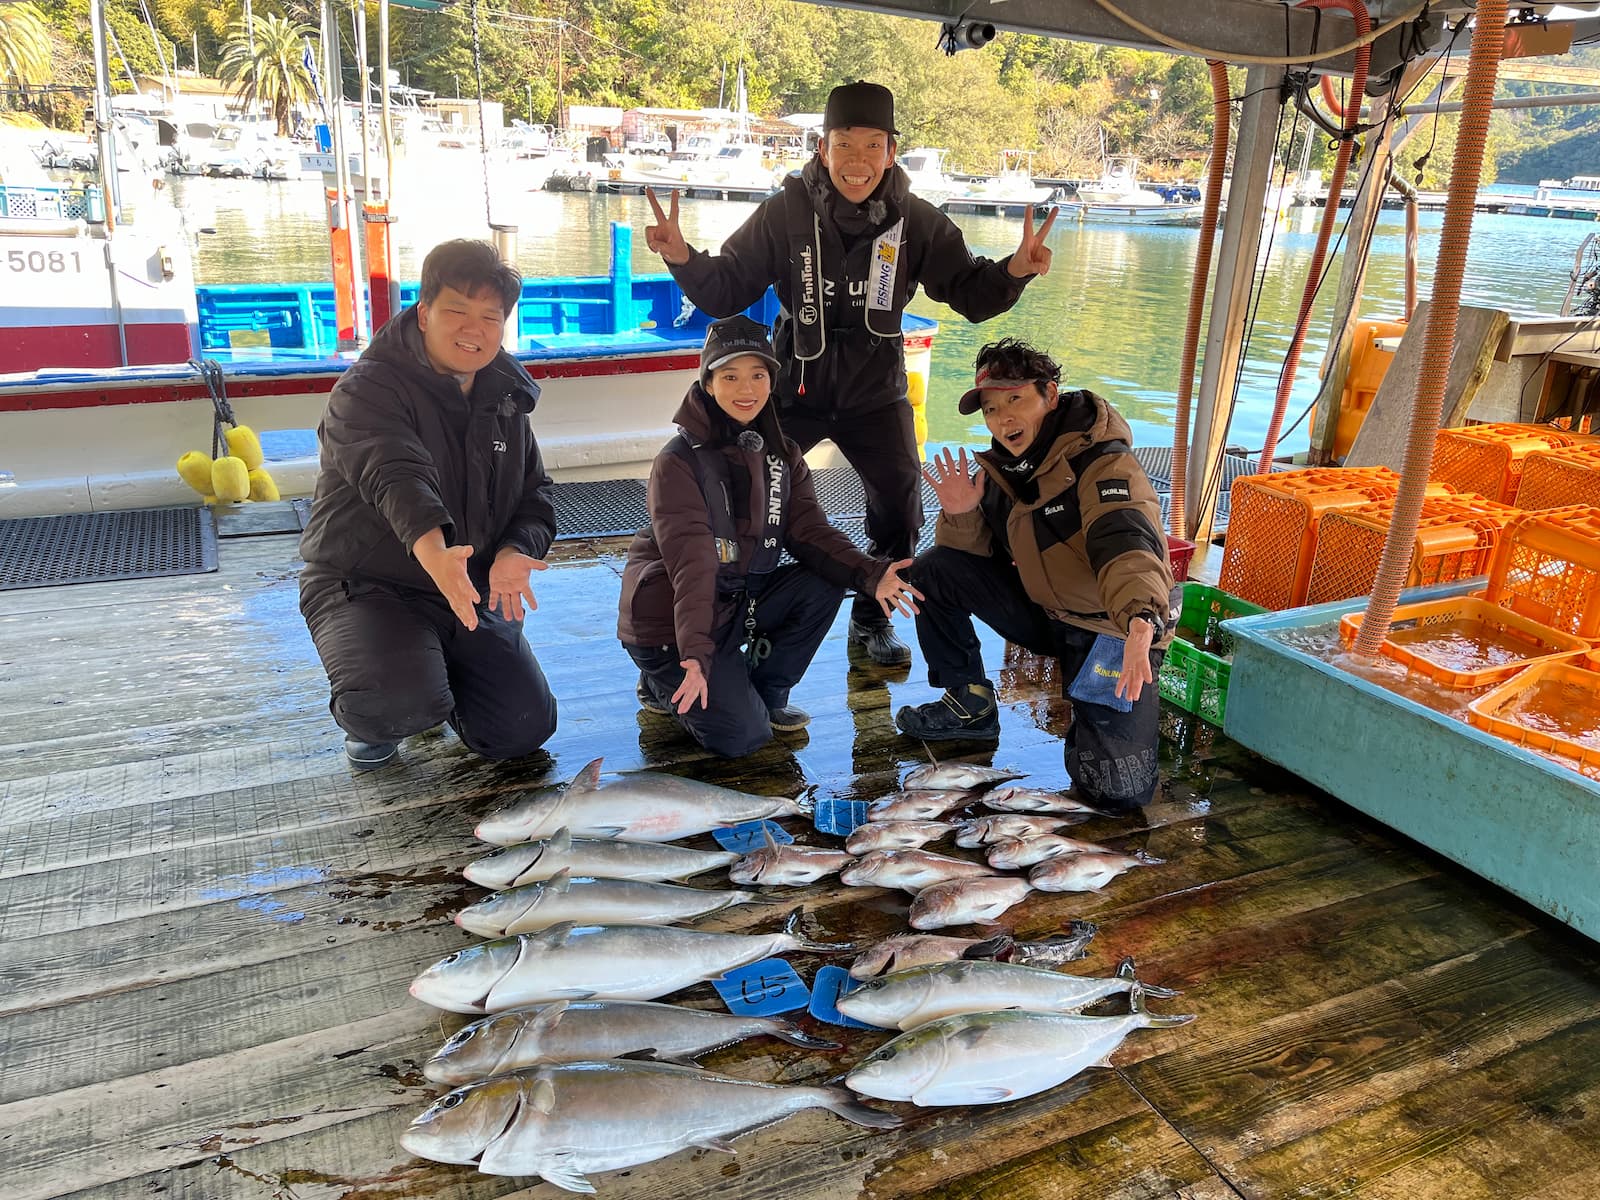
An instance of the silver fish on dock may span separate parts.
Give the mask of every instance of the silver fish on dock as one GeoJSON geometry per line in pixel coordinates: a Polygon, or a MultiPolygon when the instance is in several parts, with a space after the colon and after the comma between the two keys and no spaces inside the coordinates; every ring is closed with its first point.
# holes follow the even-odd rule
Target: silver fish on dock
{"type": "Polygon", "coordinates": [[[867,813],[870,822],[937,820],[952,810],[970,803],[971,797],[967,792],[958,790],[914,789],[892,794],[869,803],[867,813]]]}
{"type": "Polygon", "coordinates": [[[1130,854],[1106,851],[1102,852],[1073,854],[1039,863],[1029,872],[1029,881],[1037,890],[1049,892],[1098,892],[1118,875],[1135,867],[1161,865],[1165,860],[1152,857],[1141,851],[1130,854]]]}
{"type": "Polygon", "coordinates": [[[1017,1009],[1035,1012],[1075,1012],[1106,997],[1138,990],[1150,997],[1170,998],[1178,994],[1172,990],[1142,983],[1135,975],[1133,959],[1124,959],[1114,976],[1106,978],[1074,976],[1039,968],[995,961],[971,960],[923,965],[876,978],[837,1000],[838,1010],[846,1016],[882,1028],[912,1029],[933,1020],[964,1013],[1017,1009]]]}
{"type": "Polygon", "coordinates": [[[747,935],[691,930],[669,926],[561,924],[545,930],[484,942],[456,951],[423,971],[409,988],[415,998],[439,1008],[466,1013],[496,1012],[513,1006],[566,999],[654,999],[773,955],[795,950],[827,954],[854,951],[854,943],[818,943],[799,933],[800,911],[796,909],[777,933],[747,935]]]}
{"type": "Polygon", "coordinates": [[[458,1030],[423,1066],[423,1072],[432,1082],[454,1086],[543,1063],[612,1059],[647,1053],[655,1060],[680,1062],[751,1037],[771,1036],[800,1047],[823,1050],[838,1049],[838,1044],[809,1036],[786,1020],[636,1001],[597,1000],[593,1001],[560,1001],[550,1004],[515,1008],[474,1021],[458,1030]]]}
{"type": "Polygon", "coordinates": [[[823,1107],[857,1124],[875,1128],[895,1128],[901,1119],[860,1105],[849,1092],[837,1087],[785,1086],[746,1081],[678,1065],[631,1061],[591,1061],[536,1067],[473,1083],[446,1094],[417,1117],[399,1138],[409,1153],[438,1161],[475,1165],[486,1174],[540,1177],[568,1191],[594,1193],[587,1174],[636,1166],[693,1146],[733,1153],[730,1138],[808,1108],[823,1107]]]}
{"type": "Polygon", "coordinates": [[[1016,787],[1005,787],[986,794],[981,801],[984,806],[996,811],[1011,813],[1084,814],[1090,816],[1105,814],[1068,794],[1048,790],[1016,787]]]}
{"type": "Polygon", "coordinates": [[[601,759],[593,760],[568,784],[541,789],[482,819],[474,834],[485,842],[509,845],[549,836],[565,826],[573,835],[612,837],[648,842],[666,842],[757,819],[805,815],[801,804],[788,798],[753,795],[673,775],[650,772],[628,773],[602,784],[600,778],[601,759]]]}
{"type": "Polygon", "coordinates": [[[733,890],[708,890],[658,882],[575,876],[564,870],[555,877],[494,894],[455,913],[455,924],[488,939],[529,932],[564,923],[665,925],[691,920],[729,907],[763,899],[755,893],[733,890]]]}
{"type": "Polygon", "coordinates": [[[882,850],[871,852],[840,872],[840,881],[847,886],[871,886],[902,889],[914,893],[932,885],[950,880],[992,876],[993,872],[984,865],[923,850],[908,849],[904,850],[882,850]]]}
{"type": "Polygon", "coordinates": [[[1034,889],[1027,881],[1011,877],[990,876],[986,878],[959,879],[934,885],[919,892],[911,905],[909,922],[914,929],[928,930],[966,924],[991,924],[1034,889]]]}
{"type": "Polygon", "coordinates": [[[904,848],[919,848],[929,842],[940,840],[951,832],[956,826],[946,822],[930,820],[894,820],[868,822],[853,829],[846,839],[846,848],[851,854],[862,855],[878,850],[904,848]]]}
{"type": "Polygon", "coordinates": [[[1030,837],[1001,839],[988,846],[987,860],[990,866],[999,869],[1017,869],[1030,867],[1048,860],[1074,854],[1095,853],[1116,853],[1101,845],[1055,834],[1043,834],[1030,837]]]}
{"type": "Polygon", "coordinates": [[[694,850],[663,843],[629,841],[617,838],[575,838],[565,826],[546,839],[503,847],[470,863],[463,872],[468,880],[484,887],[500,890],[552,878],[564,870],[576,875],[646,881],[682,880],[735,862],[739,856],[734,852],[694,850]]]}
{"type": "Polygon", "coordinates": [[[849,974],[855,979],[868,979],[926,964],[966,959],[975,960],[987,959],[1041,966],[1054,966],[1085,957],[1088,945],[1099,930],[1092,922],[1071,920],[1063,933],[1039,940],[1019,940],[1008,934],[979,939],[927,934],[897,935],[875,945],[859,956],[849,969],[849,974]]]}
{"type": "Polygon", "coordinates": [[[1092,1066],[1109,1066],[1109,1057],[1135,1029],[1176,1027],[1194,1020],[1192,1015],[1163,1016],[1146,1012],[1139,993],[1132,993],[1132,1011],[1125,1016],[1103,1017],[1011,1010],[964,1014],[942,1018],[895,1037],[863,1060],[846,1078],[846,1085],[862,1095],[887,1100],[908,1100],[920,1106],[989,1104],[1024,1098],[1056,1086],[1092,1066]]]}
{"type": "Polygon", "coordinates": [[[911,770],[901,783],[904,789],[931,789],[969,791],[1023,776],[1027,773],[957,761],[948,762],[923,764],[911,770]]]}
{"type": "Polygon", "coordinates": [[[1069,815],[1060,816],[1001,813],[967,820],[958,824],[955,845],[964,848],[975,848],[1009,838],[1038,836],[1087,819],[1087,814],[1081,816],[1069,815]]]}
{"type": "Polygon", "coordinates": [[[757,884],[765,886],[802,886],[836,873],[854,861],[854,856],[846,852],[826,848],[777,843],[768,830],[765,836],[766,846],[745,855],[729,868],[729,880],[736,884],[757,884]]]}

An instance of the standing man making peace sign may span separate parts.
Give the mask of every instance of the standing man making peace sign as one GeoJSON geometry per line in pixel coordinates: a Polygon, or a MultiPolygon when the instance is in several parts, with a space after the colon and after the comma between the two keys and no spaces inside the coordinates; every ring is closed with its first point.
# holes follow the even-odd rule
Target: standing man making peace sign
{"type": "MultiPolygon", "coordinates": [[[[734,316],[759,300],[774,285],[781,305],[772,337],[780,364],[774,389],[786,434],[804,450],[829,437],[859,474],[865,489],[870,554],[896,561],[912,555],[922,523],[918,454],[908,397],[900,316],[918,287],[976,323],[1012,308],[1030,278],[1048,272],[1051,254],[1045,244],[1054,213],[1035,231],[1030,210],[1018,250],[1000,262],[972,256],[958,228],[944,214],[910,192],[909,178],[895,166],[896,136],[893,95],[881,85],[860,81],[833,89],[824,113],[824,139],[816,158],[761,205],[714,255],[690,248],[679,227],[676,191],[667,209],[649,192],[656,222],[645,229],[647,246],[660,254],[692,303],[714,317],[734,316]]],[[[882,665],[909,665],[910,651],[870,595],[855,596],[848,637],[882,665]]]]}

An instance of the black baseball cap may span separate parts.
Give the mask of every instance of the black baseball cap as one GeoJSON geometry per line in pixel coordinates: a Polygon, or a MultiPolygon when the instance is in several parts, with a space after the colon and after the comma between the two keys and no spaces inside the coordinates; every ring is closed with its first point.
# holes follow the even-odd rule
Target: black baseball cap
{"type": "Polygon", "coordinates": [[[764,359],[775,373],[779,369],[779,363],[770,341],[766,327],[743,314],[714,322],[709,326],[700,361],[700,381],[703,387],[708,387],[712,373],[719,367],[739,357],[750,355],[764,359]]]}
{"type": "Polygon", "coordinates": [[[881,129],[893,136],[898,136],[899,131],[895,128],[894,97],[889,89],[879,84],[859,80],[833,88],[829,94],[824,111],[823,128],[825,132],[832,129],[858,127],[881,129]]]}

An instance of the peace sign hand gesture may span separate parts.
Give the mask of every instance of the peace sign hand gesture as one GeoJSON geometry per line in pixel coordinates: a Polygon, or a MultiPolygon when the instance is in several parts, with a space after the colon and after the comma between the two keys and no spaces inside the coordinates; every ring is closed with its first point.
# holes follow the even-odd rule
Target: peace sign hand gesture
{"type": "Polygon", "coordinates": [[[679,194],[675,188],[670,192],[670,211],[664,211],[657,198],[653,189],[646,188],[646,195],[657,223],[645,226],[645,238],[647,247],[661,256],[669,264],[678,266],[689,261],[690,249],[679,226],[679,194]]]}
{"type": "Polygon", "coordinates": [[[985,474],[981,469],[973,476],[965,447],[959,451],[959,461],[945,449],[922,469],[923,476],[934,490],[943,511],[951,516],[973,511],[978,507],[984,490],[985,474]]]}
{"type": "Polygon", "coordinates": [[[1018,248],[1008,261],[1008,271],[1013,277],[1024,278],[1030,275],[1044,276],[1050,269],[1052,253],[1046,244],[1047,237],[1060,210],[1054,206],[1036,233],[1034,227],[1032,205],[1025,207],[1023,234],[1018,248]]]}

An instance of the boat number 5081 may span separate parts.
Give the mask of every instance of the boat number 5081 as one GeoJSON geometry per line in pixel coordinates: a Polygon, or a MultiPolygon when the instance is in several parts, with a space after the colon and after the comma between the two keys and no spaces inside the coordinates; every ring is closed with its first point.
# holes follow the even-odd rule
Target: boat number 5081
{"type": "Polygon", "coordinates": [[[9,250],[6,256],[6,264],[10,271],[20,273],[45,273],[58,274],[70,272],[81,272],[81,261],[79,252],[9,250]]]}

